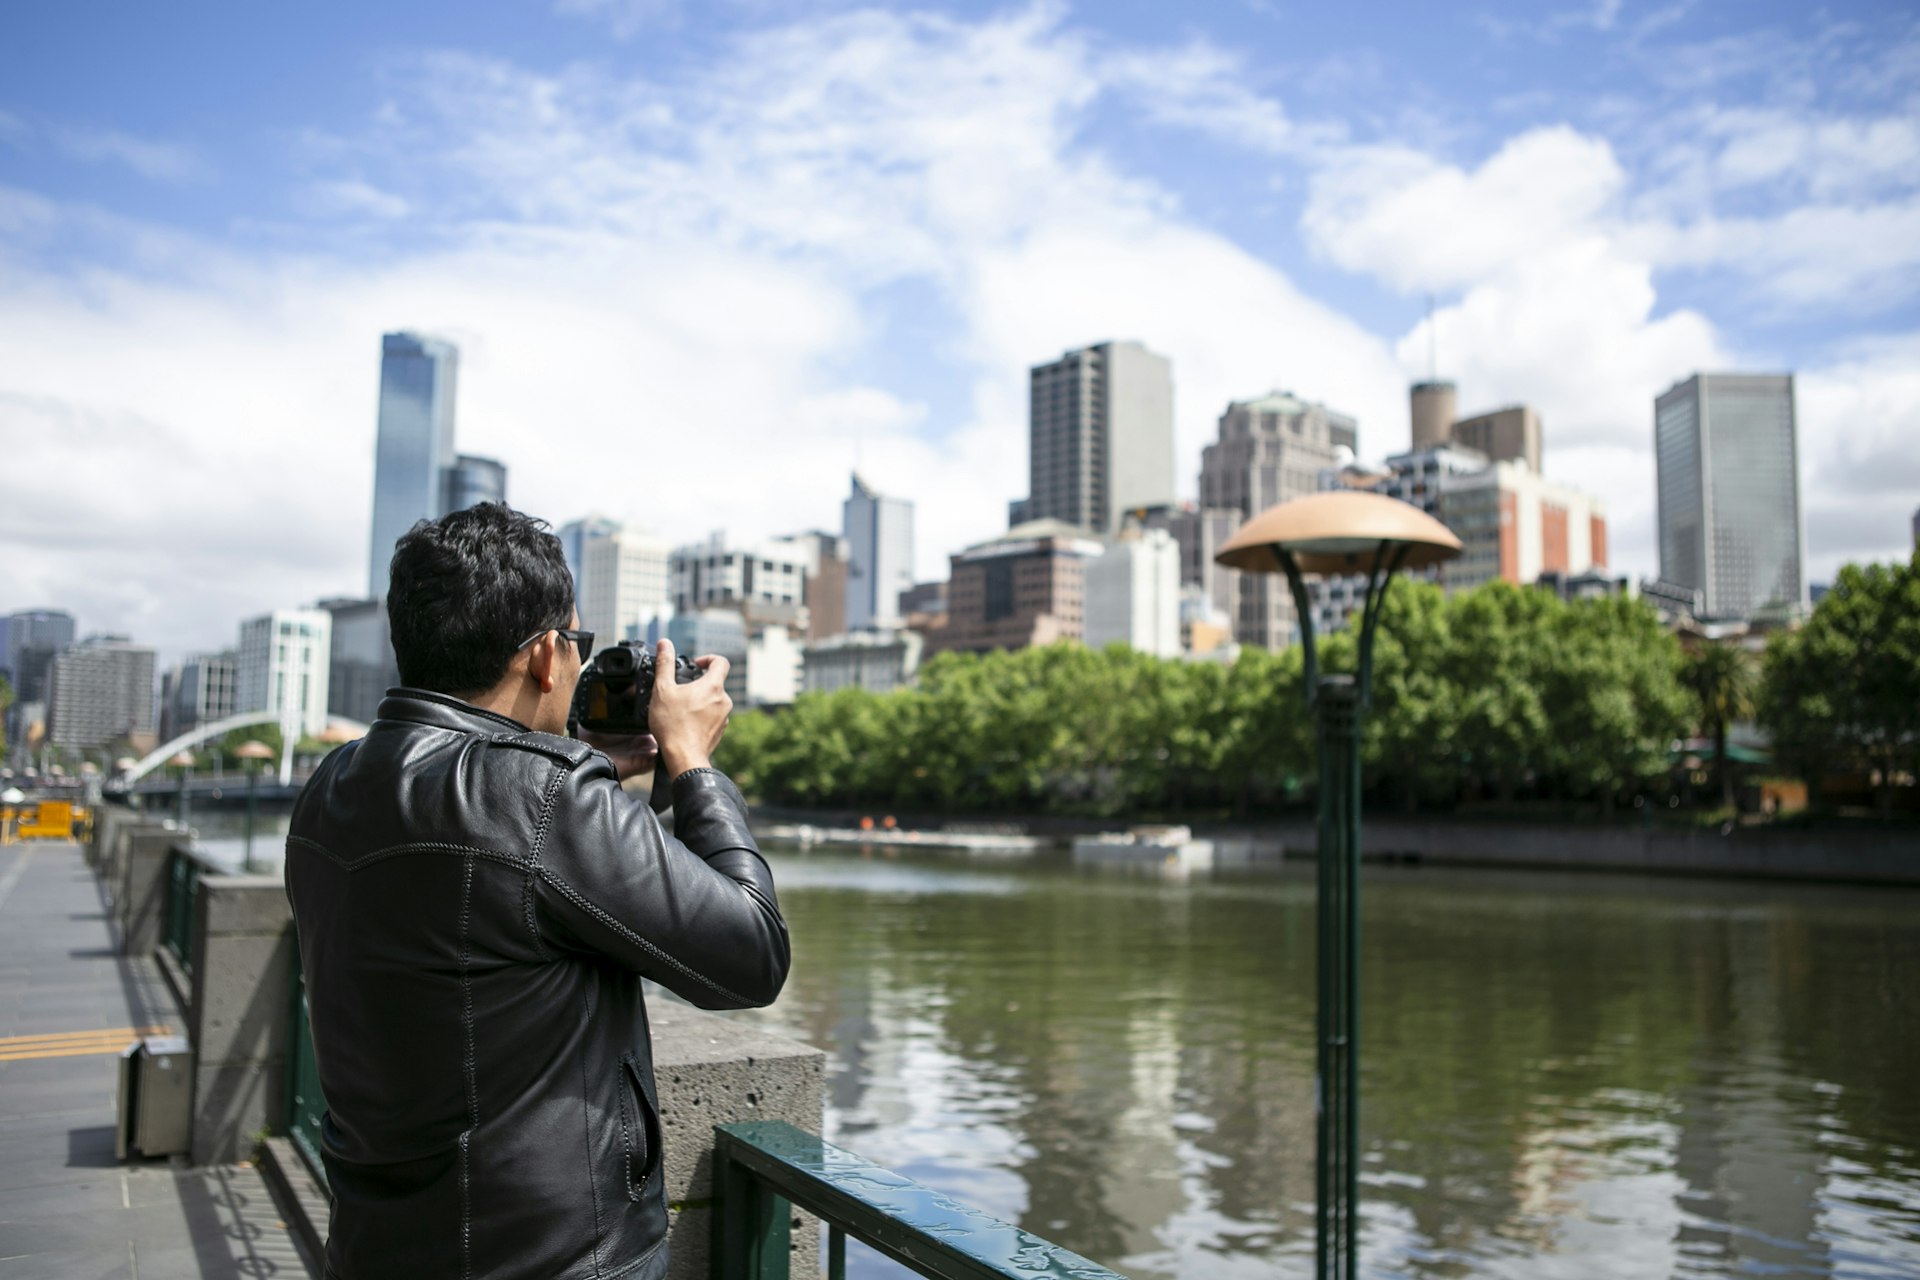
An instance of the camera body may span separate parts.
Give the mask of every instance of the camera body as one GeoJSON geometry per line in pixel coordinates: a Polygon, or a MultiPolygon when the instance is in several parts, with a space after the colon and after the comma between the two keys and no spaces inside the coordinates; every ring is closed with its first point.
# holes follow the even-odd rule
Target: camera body
{"type": "MultiPolygon", "coordinates": [[[[648,734],[648,708],[656,676],[655,654],[644,642],[628,640],[600,650],[580,676],[571,710],[570,727],[611,735],[648,734]]],[[[685,656],[676,656],[674,674],[675,683],[685,684],[701,678],[705,672],[685,656]]]]}

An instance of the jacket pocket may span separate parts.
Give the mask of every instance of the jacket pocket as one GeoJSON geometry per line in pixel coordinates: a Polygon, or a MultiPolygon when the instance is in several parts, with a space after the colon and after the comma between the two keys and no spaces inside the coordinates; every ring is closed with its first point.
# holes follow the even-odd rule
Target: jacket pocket
{"type": "Polygon", "coordinates": [[[642,1199],[645,1188],[659,1168],[661,1157],[660,1125],[656,1107],[646,1086],[641,1067],[630,1054],[621,1058],[622,1078],[619,1094],[626,1188],[629,1199],[636,1202],[642,1199]]]}

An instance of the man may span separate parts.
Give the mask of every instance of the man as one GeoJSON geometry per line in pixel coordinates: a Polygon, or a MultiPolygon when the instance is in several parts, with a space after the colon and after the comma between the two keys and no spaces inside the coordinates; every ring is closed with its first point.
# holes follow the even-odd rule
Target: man
{"type": "MultiPolygon", "coordinates": [[[[648,714],[653,739],[590,744],[562,736],[591,635],[580,631],[560,542],[542,524],[501,504],[485,504],[417,525],[396,546],[387,603],[402,687],[389,692],[366,736],[327,757],[300,796],[290,826],[286,862],[321,1083],[328,1104],[321,1144],[333,1198],[326,1264],[329,1277],[548,1277],[653,1280],[665,1273],[667,1217],[649,1036],[640,979],[647,976],[706,1009],[766,1005],[780,992],[789,964],[788,934],[737,788],[709,762],[730,713],[724,658],[701,658],[702,679],[657,682],[648,714]],[[677,839],[665,833],[651,808],[618,784],[657,765],[669,775],[677,839]]],[[[671,673],[674,652],[662,641],[656,661],[671,673]]]]}

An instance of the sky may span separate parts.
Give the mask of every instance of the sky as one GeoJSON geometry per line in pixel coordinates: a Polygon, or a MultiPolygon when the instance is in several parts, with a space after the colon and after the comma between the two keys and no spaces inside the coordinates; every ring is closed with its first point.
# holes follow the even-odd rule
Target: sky
{"type": "Polygon", "coordinates": [[[680,541],[837,527],[851,469],[916,505],[918,573],[943,578],[947,554],[1004,529],[1007,502],[1026,493],[1026,368],[1081,344],[1137,338],[1174,361],[1177,493],[1194,495],[1200,454],[1228,401],[1287,389],[1358,417],[1362,457],[1378,459],[1408,444],[1407,383],[1435,373],[1457,381],[1463,414],[1524,400],[1544,415],[1546,475],[1605,502],[1615,571],[1656,574],[1652,398],[1699,369],[1795,372],[1810,578],[1826,581],[1842,562],[1906,556],[1920,496],[1920,16],[1896,4],[1793,5],[1710,0],[1338,5],[1261,0],[869,6],[759,0],[433,0],[407,5],[340,0],[326,5],[10,5],[0,19],[0,610],[63,606],[86,632],[125,632],[172,655],[233,645],[240,618],[365,590],[380,333],[410,327],[460,344],[459,449],[504,460],[513,504],[557,523],[599,510],[680,541]]]}

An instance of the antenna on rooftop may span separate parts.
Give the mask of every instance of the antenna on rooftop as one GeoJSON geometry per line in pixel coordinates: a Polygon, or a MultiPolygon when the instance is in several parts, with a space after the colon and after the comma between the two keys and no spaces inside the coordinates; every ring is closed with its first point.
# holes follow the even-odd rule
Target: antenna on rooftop
{"type": "Polygon", "coordinates": [[[1438,381],[1437,370],[1437,331],[1434,321],[1434,311],[1435,297],[1430,291],[1427,296],[1427,308],[1426,315],[1429,334],[1429,381],[1438,381]]]}

